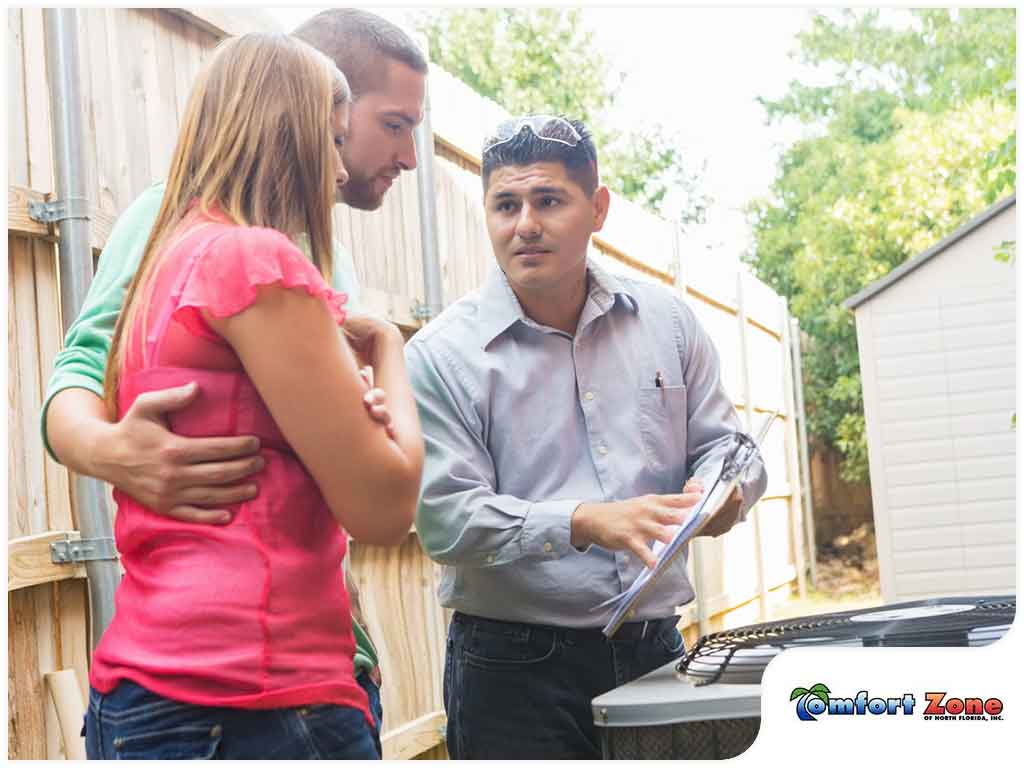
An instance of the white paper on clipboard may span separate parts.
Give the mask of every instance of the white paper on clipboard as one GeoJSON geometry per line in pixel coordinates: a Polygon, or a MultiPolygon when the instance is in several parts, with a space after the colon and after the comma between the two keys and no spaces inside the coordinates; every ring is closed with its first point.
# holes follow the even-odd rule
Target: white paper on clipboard
{"type": "Polygon", "coordinates": [[[778,415],[777,410],[763,423],[755,439],[742,432],[734,433],[727,451],[709,467],[702,468],[700,475],[705,478],[705,489],[703,497],[692,510],[690,515],[679,527],[670,543],[656,542],[652,548],[658,559],[653,568],[647,566],[626,591],[597,606],[593,610],[615,606],[614,613],[602,631],[608,637],[612,637],[628,616],[648,587],[654,583],[683,551],[690,540],[695,537],[728,500],[737,484],[741,481],[755,460],[760,457],[759,449],[773,421],[778,415]]]}

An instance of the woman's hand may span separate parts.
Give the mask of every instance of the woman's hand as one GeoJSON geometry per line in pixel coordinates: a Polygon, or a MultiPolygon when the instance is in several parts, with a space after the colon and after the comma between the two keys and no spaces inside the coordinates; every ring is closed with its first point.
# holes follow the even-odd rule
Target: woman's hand
{"type": "Polygon", "coordinates": [[[395,324],[363,314],[348,313],[342,329],[361,366],[378,367],[382,350],[389,344],[397,343],[400,349],[404,341],[395,324]]]}
{"type": "Polygon", "coordinates": [[[384,426],[389,437],[396,439],[391,414],[387,407],[387,399],[386,392],[382,389],[374,386],[374,379],[373,368],[365,365],[359,372],[361,377],[369,389],[364,393],[363,401],[368,413],[373,420],[384,426]]]}

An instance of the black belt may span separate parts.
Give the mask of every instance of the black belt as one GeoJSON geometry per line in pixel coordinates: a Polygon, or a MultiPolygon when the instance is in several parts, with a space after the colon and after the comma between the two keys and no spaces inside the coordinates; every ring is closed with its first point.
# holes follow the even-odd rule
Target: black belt
{"type": "MultiPolygon", "coordinates": [[[[453,621],[462,624],[484,626],[497,633],[515,635],[530,632],[551,632],[570,642],[576,641],[581,642],[607,639],[600,628],[573,628],[498,620],[469,615],[456,611],[453,615],[453,621]]],[[[610,641],[621,643],[634,643],[653,638],[668,625],[675,626],[680,618],[674,615],[669,617],[627,623],[623,623],[610,641]]]]}

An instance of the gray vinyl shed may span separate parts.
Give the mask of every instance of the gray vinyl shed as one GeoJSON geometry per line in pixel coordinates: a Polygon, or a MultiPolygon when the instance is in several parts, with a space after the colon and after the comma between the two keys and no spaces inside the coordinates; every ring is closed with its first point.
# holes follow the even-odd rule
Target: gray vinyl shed
{"type": "Polygon", "coordinates": [[[955,232],[844,302],[855,313],[863,389],[870,471],[883,600],[889,602],[943,595],[1011,594],[1015,592],[1015,432],[1012,424],[1016,398],[1016,267],[993,258],[1001,243],[1016,240],[1015,196],[996,203],[955,232]]]}

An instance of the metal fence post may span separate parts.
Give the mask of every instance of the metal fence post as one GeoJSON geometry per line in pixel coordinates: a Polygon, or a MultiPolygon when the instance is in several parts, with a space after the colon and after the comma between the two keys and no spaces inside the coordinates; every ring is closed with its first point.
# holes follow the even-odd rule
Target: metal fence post
{"type": "MultiPolygon", "coordinates": [[[[62,322],[65,333],[80,310],[92,278],[92,262],[83,140],[85,133],[81,108],[77,41],[78,17],[75,8],[44,9],[47,69],[51,110],[53,117],[53,147],[56,201],[64,213],[58,214],[60,295],[62,322]]],[[[121,575],[115,559],[86,559],[85,564],[90,596],[91,648],[95,648],[113,616],[115,591],[121,575]]],[[[82,540],[113,545],[113,532],[102,483],[96,479],[74,474],[75,497],[82,540]]]]}
{"type": "Polygon", "coordinates": [[[793,375],[796,412],[799,431],[799,443],[802,477],[801,490],[803,495],[804,527],[807,543],[812,588],[817,588],[816,545],[813,506],[813,497],[810,479],[806,418],[802,382],[801,334],[798,318],[790,318],[790,352],[793,363],[793,375]]]}
{"type": "MultiPolygon", "coordinates": [[[[745,307],[743,281],[744,273],[739,269],[736,274],[736,296],[742,366],[741,365],[744,401],[745,429],[749,434],[753,429],[754,408],[750,372],[750,360],[748,338],[748,321],[745,307]]],[[[759,621],[766,620],[768,613],[767,589],[759,505],[755,504],[749,513],[753,523],[754,532],[759,606],[759,621]]]]}
{"type": "Polygon", "coordinates": [[[783,389],[786,415],[785,430],[785,445],[788,481],[790,486],[789,511],[790,534],[797,574],[798,593],[801,598],[806,597],[806,565],[804,557],[804,546],[802,518],[803,502],[802,495],[804,487],[799,456],[796,410],[794,390],[793,359],[791,354],[790,321],[786,299],[779,299],[782,329],[781,350],[783,357],[783,389]]]}
{"type": "MultiPolygon", "coordinates": [[[[436,191],[434,177],[434,136],[432,128],[428,77],[425,84],[423,112],[423,118],[414,133],[417,158],[417,182],[424,285],[425,307],[417,308],[420,320],[430,320],[443,310],[443,286],[440,263],[437,229],[436,191]]],[[[418,41],[426,57],[430,55],[425,36],[420,36],[418,41]]]]}

